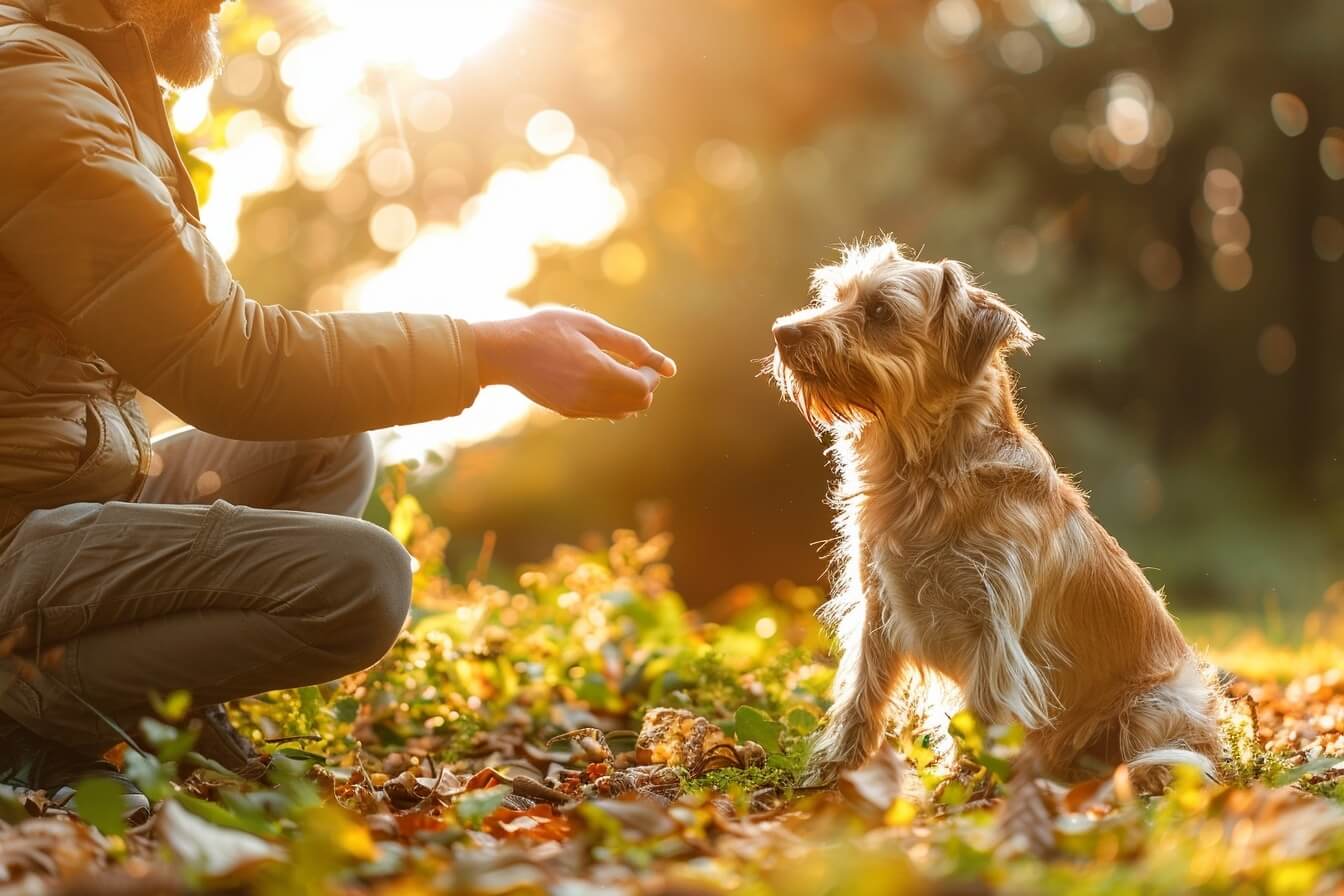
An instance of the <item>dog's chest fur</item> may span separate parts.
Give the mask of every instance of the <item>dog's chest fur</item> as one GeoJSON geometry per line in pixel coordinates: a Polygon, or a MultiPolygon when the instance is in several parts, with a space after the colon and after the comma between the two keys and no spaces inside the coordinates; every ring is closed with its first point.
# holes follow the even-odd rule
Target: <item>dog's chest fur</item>
{"type": "Polygon", "coordinates": [[[879,448],[864,446],[870,456],[852,455],[844,478],[858,496],[848,505],[853,545],[881,602],[884,634],[902,654],[963,684],[973,707],[986,718],[1037,717],[1048,713],[1042,681],[1035,694],[1007,705],[992,686],[977,686],[984,673],[986,655],[1003,649],[1017,652],[1016,669],[1048,665],[1051,644],[1032,613],[1039,608],[1032,599],[1050,579],[1059,579],[1070,559],[1056,549],[1061,540],[1049,537],[1061,514],[1049,511],[1058,482],[1053,467],[1034,456],[1028,446],[1009,443],[988,446],[955,469],[898,472],[882,468],[879,448]]]}
{"type": "Polygon", "coordinates": [[[972,580],[974,559],[964,552],[976,536],[948,514],[932,481],[912,481],[884,494],[871,497],[859,514],[858,538],[883,602],[888,629],[899,650],[954,677],[961,677],[966,639],[979,624],[992,622],[997,612],[987,599],[984,589],[972,580]]]}

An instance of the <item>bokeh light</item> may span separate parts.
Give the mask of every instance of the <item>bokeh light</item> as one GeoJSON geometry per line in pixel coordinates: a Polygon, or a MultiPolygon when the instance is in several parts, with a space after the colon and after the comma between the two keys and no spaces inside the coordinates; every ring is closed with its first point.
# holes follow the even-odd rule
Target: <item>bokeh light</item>
{"type": "Polygon", "coordinates": [[[516,21],[527,5],[523,0],[490,0],[489,4],[468,0],[381,0],[373,16],[365,0],[315,0],[314,5],[332,26],[327,39],[359,46],[350,60],[361,60],[368,66],[408,66],[422,77],[436,80],[451,77],[465,60],[504,34],[516,21]]]}
{"type": "Polygon", "coordinates": [[[1145,28],[1151,31],[1162,31],[1171,27],[1174,21],[1174,8],[1169,0],[1134,0],[1134,17],[1145,28]]]}
{"type": "Polygon", "coordinates": [[[1333,180],[1344,180],[1344,128],[1331,127],[1322,138],[1319,147],[1319,157],[1321,166],[1326,175],[1333,180]]]}
{"type": "Polygon", "coordinates": [[[1173,288],[1180,282],[1182,274],[1182,263],[1180,254],[1170,243],[1155,239],[1144,246],[1139,259],[1139,269],[1146,282],[1154,289],[1164,292],[1173,288]]]}
{"type": "Polygon", "coordinates": [[[414,211],[406,206],[393,203],[379,208],[370,219],[369,225],[371,238],[380,249],[391,252],[399,251],[407,247],[415,238],[418,224],[414,211]]]}
{"type": "Polygon", "coordinates": [[[633,286],[641,280],[647,272],[648,264],[646,252],[636,243],[630,240],[618,240],[605,248],[601,258],[601,266],[604,276],[613,283],[620,286],[633,286]]]}
{"type": "Polygon", "coordinates": [[[1220,287],[1229,292],[1235,292],[1245,288],[1251,280],[1253,269],[1251,258],[1243,248],[1227,245],[1218,247],[1211,261],[1213,275],[1220,287]]]}
{"type": "Polygon", "coordinates": [[[1318,257],[1325,261],[1335,262],[1344,257],[1344,222],[1335,217],[1322,215],[1317,217],[1313,223],[1312,232],[1313,247],[1318,257]]]}
{"type": "MultiPolygon", "coordinates": [[[[617,522],[636,497],[685,493],[687,552],[716,552],[696,511],[741,488],[736,507],[785,493],[776,480],[754,492],[739,471],[775,469],[762,459],[784,457],[804,474],[790,419],[764,421],[775,395],[743,374],[743,358],[768,352],[768,319],[806,298],[805,270],[837,242],[886,231],[931,255],[964,258],[1050,341],[1021,366],[1031,409],[1061,440],[1061,452],[1099,482],[1120,482],[1119,455],[1161,486],[1162,501],[1101,500],[1109,519],[1132,520],[1140,505],[1160,530],[1204,488],[1177,461],[1206,450],[1227,482],[1293,451],[1320,467],[1329,426],[1311,448],[1286,420],[1285,390],[1331,371],[1320,333],[1337,329],[1339,310],[1328,303],[1344,256],[1344,217],[1335,185],[1344,177],[1344,125],[1322,100],[1320,52],[1266,18],[1265,65],[1224,76],[1240,27],[1213,12],[1160,0],[931,0],[906,6],[858,0],[775,6],[739,0],[699,7],[692,18],[659,4],[588,4],[257,0],[223,7],[226,61],[213,84],[179,94],[171,107],[175,130],[215,172],[193,165],[208,228],[253,296],[315,311],[395,309],[476,319],[516,314],[544,300],[582,306],[639,332],[681,360],[685,375],[660,392],[656,412],[623,427],[545,426],[514,393],[491,388],[464,418],[386,434],[388,458],[449,457],[457,446],[524,428],[523,437],[456,455],[446,476],[416,487],[478,527],[522,506],[569,514],[571,483],[592,480],[592,513],[617,522]],[[704,442],[676,438],[694,425],[725,446],[724,479],[687,488],[675,471],[705,466],[704,442]],[[1077,385],[1081,410],[1053,398],[1083,358],[1113,382],[1133,377],[1133,398],[1090,381],[1077,385]],[[762,416],[762,435],[747,438],[705,407],[707,395],[762,416]],[[1162,387],[1173,381],[1201,402],[1205,416],[1189,420],[1162,387]],[[619,458],[654,451],[678,462],[632,472],[619,458]],[[1133,415],[1122,452],[1108,433],[1133,415]],[[524,482],[499,474],[515,463],[530,471],[524,482]]],[[[753,529],[752,551],[772,556],[755,573],[773,575],[788,565],[760,546],[788,541],[785,532],[753,529]]],[[[1189,587],[1207,553],[1178,558],[1151,553],[1189,587]]],[[[771,524],[795,525],[805,512],[797,507],[771,524]]],[[[713,521],[748,530],[746,515],[713,521]]],[[[574,510],[557,527],[585,526],[574,510]]]]}
{"type": "Polygon", "coordinates": [[[840,39],[851,44],[862,44],[872,40],[877,35],[878,23],[876,15],[869,6],[856,0],[845,0],[834,7],[831,18],[833,30],[840,39]]]}
{"type": "Polygon", "coordinates": [[[1044,51],[1040,42],[1032,32],[1025,30],[1014,30],[1006,33],[1000,38],[998,46],[1001,57],[1008,67],[1019,74],[1031,74],[1040,70],[1044,63],[1044,51]]]}
{"type": "Polygon", "coordinates": [[[1275,324],[1266,328],[1260,335],[1257,346],[1257,354],[1262,367],[1269,375],[1276,376],[1284,374],[1293,366],[1296,358],[1296,342],[1291,331],[1281,324],[1275,324]]]}
{"type": "MultiPolygon", "coordinates": [[[[290,40],[269,29],[256,37],[252,48],[233,55],[217,83],[179,94],[172,109],[174,126],[182,133],[204,133],[212,121],[212,95],[247,100],[264,87],[272,69],[265,57],[278,56],[277,75],[287,90],[282,111],[290,129],[250,108],[229,116],[215,148],[195,151],[214,171],[202,217],[213,242],[226,257],[233,257],[239,245],[239,222],[248,199],[297,183],[320,196],[333,219],[316,219],[300,228],[291,209],[260,212],[254,233],[273,252],[295,247],[297,261],[327,280],[315,289],[315,305],[365,311],[399,311],[445,314],[472,321],[515,316],[527,310],[513,295],[535,278],[541,254],[602,244],[627,218],[629,202],[605,164],[587,153],[570,117],[556,108],[533,112],[525,125],[527,144],[548,160],[536,167],[500,162],[484,179],[484,188],[470,196],[462,170],[472,164],[443,135],[451,126],[455,105],[443,85],[470,57],[502,36],[518,21],[527,4],[514,0],[478,4],[453,0],[386,0],[374,14],[357,0],[311,0],[306,28],[290,40]],[[393,256],[389,264],[351,259],[351,268],[341,268],[344,239],[336,222],[365,220],[370,246],[393,256]]],[[[448,458],[455,446],[490,438],[518,427],[530,414],[530,403],[509,389],[491,388],[466,413],[452,420],[399,428],[383,437],[388,459],[448,458]]],[[[649,257],[637,243],[621,240],[602,254],[601,269],[612,284],[632,286],[644,277],[649,257]]],[[[710,171],[726,188],[739,188],[755,178],[755,165],[743,149],[725,143],[714,155],[710,171]]]]}
{"type": "Polygon", "coordinates": [[[1298,136],[1306,130],[1309,119],[1308,111],[1304,102],[1294,94],[1281,92],[1273,95],[1270,101],[1271,114],[1277,126],[1288,136],[1298,136]]]}

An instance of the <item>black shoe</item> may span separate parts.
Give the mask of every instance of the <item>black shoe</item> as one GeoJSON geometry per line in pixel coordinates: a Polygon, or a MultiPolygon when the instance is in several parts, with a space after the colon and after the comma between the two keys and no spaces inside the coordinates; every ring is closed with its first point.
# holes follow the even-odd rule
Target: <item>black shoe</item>
{"type": "Polygon", "coordinates": [[[143,792],[112,765],[99,757],[83,754],[24,730],[7,738],[0,750],[0,789],[20,799],[33,792],[44,791],[49,804],[69,812],[77,812],[76,787],[83,780],[95,777],[112,781],[122,790],[123,817],[129,826],[141,825],[151,817],[151,804],[143,792]]]}
{"type": "Polygon", "coordinates": [[[214,705],[201,708],[192,714],[201,724],[194,749],[200,755],[217,763],[226,769],[244,778],[257,778],[263,774],[267,765],[266,758],[256,750],[252,742],[234,727],[222,705],[214,705]]]}

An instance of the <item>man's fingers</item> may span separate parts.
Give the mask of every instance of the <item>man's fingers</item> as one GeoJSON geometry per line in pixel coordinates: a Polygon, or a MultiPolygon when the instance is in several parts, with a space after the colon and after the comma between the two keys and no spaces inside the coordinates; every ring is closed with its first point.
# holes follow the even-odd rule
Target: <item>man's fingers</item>
{"type": "Polygon", "coordinates": [[[656,350],[642,337],[634,333],[615,326],[596,316],[590,316],[586,330],[588,336],[598,347],[615,353],[640,366],[649,368],[659,375],[668,377],[675,376],[678,367],[671,358],[656,350]]]}
{"type": "MultiPolygon", "coordinates": [[[[656,390],[661,381],[662,376],[658,370],[650,366],[641,366],[634,369],[635,373],[640,376],[643,381],[646,392],[651,393],[656,390]]],[[[663,357],[664,361],[671,363],[671,359],[663,357]]]]}
{"type": "Polygon", "coordinates": [[[614,391],[623,399],[636,400],[653,392],[662,380],[658,371],[648,366],[631,367],[605,354],[601,354],[602,362],[606,374],[610,379],[614,391]]]}
{"type": "Polygon", "coordinates": [[[590,399],[590,404],[605,409],[604,416],[615,416],[638,412],[645,409],[651,404],[653,392],[661,381],[659,372],[649,367],[631,368],[606,355],[600,355],[606,381],[590,399]]]}

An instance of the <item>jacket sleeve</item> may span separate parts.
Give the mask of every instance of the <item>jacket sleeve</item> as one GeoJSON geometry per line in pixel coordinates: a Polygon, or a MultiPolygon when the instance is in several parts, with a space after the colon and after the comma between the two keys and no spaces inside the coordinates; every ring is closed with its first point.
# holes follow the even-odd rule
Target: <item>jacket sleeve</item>
{"type": "Polygon", "coordinates": [[[0,49],[0,255],[30,290],[32,304],[65,328],[72,340],[88,346],[127,380],[190,423],[224,437],[259,440],[319,437],[418,422],[457,414],[474,401],[479,387],[471,332],[464,323],[439,315],[386,313],[309,314],[249,300],[199,226],[183,216],[160,180],[136,158],[132,128],[115,99],[115,88],[91,68],[35,43],[7,42],[0,49]]]}

